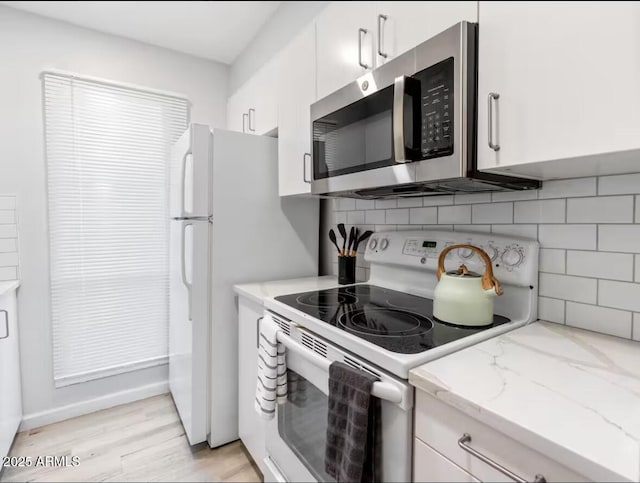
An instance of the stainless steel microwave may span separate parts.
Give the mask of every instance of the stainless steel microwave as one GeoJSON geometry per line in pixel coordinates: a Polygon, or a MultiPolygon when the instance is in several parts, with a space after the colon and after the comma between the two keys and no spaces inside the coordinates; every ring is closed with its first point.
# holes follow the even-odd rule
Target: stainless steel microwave
{"type": "Polygon", "coordinates": [[[443,193],[534,189],[539,187],[539,181],[480,172],[477,168],[477,58],[478,24],[461,22],[311,105],[312,143],[312,194],[376,199],[375,198],[434,195],[443,193]]]}

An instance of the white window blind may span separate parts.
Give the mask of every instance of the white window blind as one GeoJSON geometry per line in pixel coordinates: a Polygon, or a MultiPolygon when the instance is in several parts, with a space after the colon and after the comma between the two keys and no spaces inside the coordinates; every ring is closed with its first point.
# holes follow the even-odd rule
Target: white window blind
{"type": "Polygon", "coordinates": [[[45,131],[48,178],[51,313],[53,334],[54,379],[58,387],[165,363],[168,351],[168,177],[171,146],[185,130],[189,121],[189,102],[183,98],[105,82],[54,73],[43,73],[45,131]]]}

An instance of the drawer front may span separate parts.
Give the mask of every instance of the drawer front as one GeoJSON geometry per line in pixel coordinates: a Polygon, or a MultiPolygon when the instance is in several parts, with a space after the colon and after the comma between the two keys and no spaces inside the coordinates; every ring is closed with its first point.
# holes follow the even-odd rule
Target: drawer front
{"type": "Polygon", "coordinates": [[[480,481],[415,437],[414,444],[414,474],[413,481],[418,482],[478,482],[480,481]]]}
{"type": "Polygon", "coordinates": [[[415,422],[415,436],[472,475],[483,481],[514,481],[496,469],[459,447],[458,440],[465,434],[469,434],[472,440],[466,444],[486,457],[527,481],[533,481],[539,473],[548,481],[590,481],[586,478],[572,471],[561,464],[546,457],[482,423],[420,391],[416,391],[415,422]]]}

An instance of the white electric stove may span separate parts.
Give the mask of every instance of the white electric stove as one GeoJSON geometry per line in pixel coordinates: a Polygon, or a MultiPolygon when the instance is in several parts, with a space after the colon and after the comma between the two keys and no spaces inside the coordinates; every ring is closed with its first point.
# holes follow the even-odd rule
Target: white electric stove
{"type": "MultiPolygon", "coordinates": [[[[267,426],[267,451],[265,481],[331,481],[323,466],[329,365],[336,360],[376,375],[380,382],[374,384],[373,395],[382,401],[382,434],[380,440],[380,472],[384,481],[409,481],[411,476],[411,458],[413,390],[407,381],[409,371],[417,366],[537,320],[538,242],[493,234],[429,231],[376,233],[369,239],[364,258],[372,265],[368,282],[315,291],[294,293],[265,300],[266,311],[282,328],[277,338],[287,347],[287,370],[305,383],[305,405],[290,403],[278,406],[277,417],[267,426]],[[466,327],[440,321],[432,313],[438,256],[443,249],[453,244],[470,244],[483,248],[492,260],[495,276],[503,285],[504,295],[495,298],[494,323],[483,327],[466,327]]],[[[445,269],[453,270],[463,263],[473,272],[484,273],[483,263],[472,250],[451,251],[445,262],[445,269]]]]}

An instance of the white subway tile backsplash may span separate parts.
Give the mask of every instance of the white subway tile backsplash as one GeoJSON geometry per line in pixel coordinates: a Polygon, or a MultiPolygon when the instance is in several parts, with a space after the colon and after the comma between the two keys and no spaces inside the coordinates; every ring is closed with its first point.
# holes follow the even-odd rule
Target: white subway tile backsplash
{"type": "Polygon", "coordinates": [[[0,196],[0,210],[15,210],[16,207],[15,196],[0,196]]]}
{"type": "Polygon", "coordinates": [[[339,198],[335,200],[337,206],[336,210],[341,211],[346,211],[355,210],[356,206],[355,205],[356,200],[351,198],[339,198]]]}
{"type": "Polygon", "coordinates": [[[0,224],[13,224],[16,222],[15,217],[15,211],[13,210],[0,210],[0,224]]]}
{"type": "Polygon", "coordinates": [[[396,208],[397,206],[397,200],[395,199],[383,199],[381,200],[375,200],[375,208],[378,209],[383,209],[396,208]]]}
{"type": "Polygon", "coordinates": [[[10,252],[6,253],[0,253],[0,267],[13,266],[17,266],[18,264],[18,253],[16,252],[10,252]]]}
{"type": "Polygon", "coordinates": [[[414,197],[410,198],[402,198],[397,200],[397,207],[399,208],[403,208],[422,207],[423,205],[422,198],[418,197],[414,197]]]}
{"type": "Polygon", "coordinates": [[[0,267],[0,281],[4,281],[15,280],[18,278],[17,271],[17,267],[13,266],[9,267],[0,267]]]}
{"type": "Polygon", "coordinates": [[[598,249],[602,251],[610,251],[623,252],[640,253],[640,225],[600,225],[598,228],[598,249]]]}
{"type": "Polygon", "coordinates": [[[471,224],[471,205],[463,205],[461,206],[446,206],[438,207],[438,218],[437,223],[442,224],[471,224]]]}
{"type": "Polygon", "coordinates": [[[626,310],[640,312],[640,284],[605,280],[598,280],[598,304],[602,306],[611,307],[626,310]]]}
{"type": "Polygon", "coordinates": [[[17,246],[16,239],[8,238],[6,239],[0,239],[0,252],[16,252],[17,250],[17,246]]]}
{"type": "Polygon", "coordinates": [[[352,225],[364,224],[365,222],[365,212],[363,211],[351,211],[347,213],[347,224],[352,225]]]}
{"type": "Polygon", "coordinates": [[[454,226],[454,231],[461,232],[491,233],[491,225],[462,225],[458,224],[454,226]]]}
{"type": "Polygon", "coordinates": [[[640,194],[640,173],[629,174],[600,177],[598,181],[598,195],[633,194],[640,194]]]}
{"type": "Polygon", "coordinates": [[[566,309],[566,324],[578,328],[600,332],[615,336],[627,338],[631,338],[632,324],[632,316],[631,312],[572,302],[567,302],[566,309]]]}
{"type": "Polygon", "coordinates": [[[428,196],[423,198],[423,206],[437,206],[454,205],[454,196],[450,195],[436,195],[434,196],[428,196]]]}
{"type": "Polygon", "coordinates": [[[565,223],[565,199],[550,199],[548,200],[524,201],[514,203],[514,219],[515,223],[565,223]]]}
{"type": "Polygon", "coordinates": [[[538,225],[527,225],[523,224],[519,225],[510,225],[506,224],[504,225],[492,225],[492,233],[523,238],[532,239],[534,240],[537,239],[537,235],[538,225]]]}
{"type": "Polygon", "coordinates": [[[491,201],[491,193],[476,193],[472,194],[456,194],[454,197],[454,204],[466,204],[487,203],[491,201]]]}
{"type": "Polygon", "coordinates": [[[492,193],[492,202],[505,202],[509,201],[532,200],[538,198],[538,190],[523,190],[519,191],[514,191],[496,192],[492,193]]]}
{"type": "Polygon", "coordinates": [[[544,273],[540,273],[539,280],[540,288],[538,293],[542,296],[587,303],[596,304],[598,291],[597,280],[572,276],[544,273]]]}
{"type": "Polygon", "coordinates": [[[577,178],[575,179],[569,179],[545,181],[542,188],[539,192],[538,197],[540,199],[555,198],[563,198],[589,196],[596,196],[596,178],[577,178]]]}
{"type": "MultiPolygon", "coordinates": [[[[380,232],[402,230],[485,232],[521,238],[538,239],[541,246],[540,255],[539,318],[640,341],[640,173],[627,175],[546,181],[541,190],[450,195],[372,201],[368,200],[339,199],[327,204],[333,212],[330,220],[380,232]]],[[[17,264],[13,242],[17,248],[14,202],[0,194],[0,255],[10,255],[5,261],[17,264]]],[[[17,277],[17,266],[3,267],[0,262],[0,280],[17,277]]],[[[369,266],[362,255],[358,261],[358,279],[368,278],[369,266]]]]}
{"type": "Polygon", "coordinates": [[[409,216],[410,224],[437,224],[438,220],[438,208],[434,207],[425,207],[423,208],[410,208],[409,212],[409,216]]]}
{"type": "Polygon", "coordinates": [[[472,206],[472,224],[496,224],[505,223],[509,224],[513,223],[513,203],[507,202],[505,203],[500,203],[478,204],[472,206]]]}
{"type": "Polygon", "coordinates": [[[5,225],[0,225],[0,239],[7,238],[17,238],[17,226],[14,224],[7,224],[5,225]]]}
{"type": "Polygon", "coordinates": [[[546,248],[560,248],[590,250],[595,250],[597,242],[597,230],[596,225],[552,225],[540,224],[538,230],[538,237],[541,247],[546,248]]]}
{"type": "Polygon", "coordinates": [[[355,206],[356,210],[365,210],[374,209],[375,207],[375,201],[373,200],[368,200],[358,199],[356,200],[356,204],[355,206]]]}
{"type": "Polygon", "coordinates": [[[566,251],[559,249],[547,249],[541,248],[539,252],[539,270],[543,272],[563,274],[565,273],[566,261],[566,251]]]}
{"type": "Polygon", "coordinates": [[[544,297],[538,297],[538,318],[547,321],[564,324],[565,320],[565,301],[563,300],[544,297]]]}
{"type": "Polygon", "coordinates": [[[577,198],[567,200],[567,223],[633,223],[634,200],[632,196],[607,196],[605,197],[577,198]]]}
{"type": "Polygon", "coordinates": [[[409,209],[387,209],[386,212],[386,223],[397,224],[409,224],[409,209]]]}
{"type": "Polygon", "coordinates": [[[347,222],[347,213],[349,212],[335,212],[335,224],[339,224],[341,223],[346,224],[347,222]]]}
{"type": "Polygon", "coordinates": [[[567,274],[607,279],[626,281],[633,281],[634,258],[632,254],[628,254],[582,251],[577,251],[569,250],[567,253],[567,274]]]}
{"type": "Polygon", "coordinates": [[[385,210],[370,210],[365,212],[365,222],[368,224],[372,224],[376,225],[385,223],[385,210]]]}

